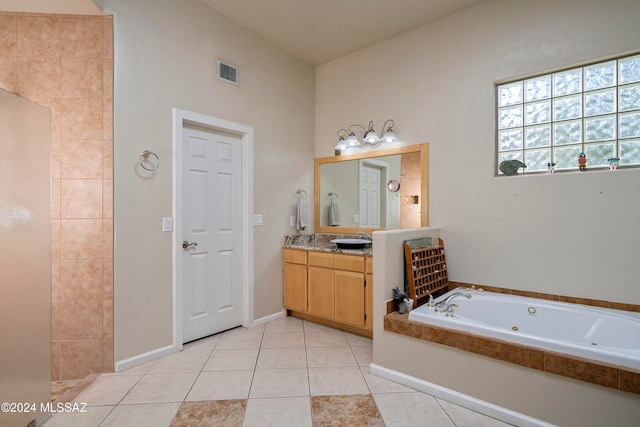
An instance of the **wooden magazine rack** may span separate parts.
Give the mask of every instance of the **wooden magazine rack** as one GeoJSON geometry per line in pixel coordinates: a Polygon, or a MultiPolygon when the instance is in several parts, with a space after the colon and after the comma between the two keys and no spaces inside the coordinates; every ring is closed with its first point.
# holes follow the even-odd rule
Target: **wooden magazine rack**
{"type": "Polygon", "coordinates": [[[404,242],[406,273],[408,284],[409,297],[414,300],[414,308],[425,303],[424,299],[438,291],[447,289],[449,285],[445,254],[444,244],[442,239],[438,239],[438,244],[421,247],[419,241],[414,241],[404,242]]]}

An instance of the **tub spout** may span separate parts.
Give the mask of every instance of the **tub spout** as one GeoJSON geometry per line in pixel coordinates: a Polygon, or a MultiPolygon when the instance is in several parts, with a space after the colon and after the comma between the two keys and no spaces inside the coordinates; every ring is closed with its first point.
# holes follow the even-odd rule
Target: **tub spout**
{"type": "Polygon", "coordinates": [[[466,291],[459,289],[461,290],[457,290],[452,294],[447,297],[447,298],[440,302],[436,303],[436,309],[440,311],[451,312],[453,311],[450,306],[453,299],[459,296],[463,296],[469,299],[472,297],[470,293],[466,291]]]}

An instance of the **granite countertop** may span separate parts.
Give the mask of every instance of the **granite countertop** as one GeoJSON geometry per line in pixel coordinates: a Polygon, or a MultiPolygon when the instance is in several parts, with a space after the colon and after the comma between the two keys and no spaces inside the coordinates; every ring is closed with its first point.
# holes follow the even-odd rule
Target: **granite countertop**
{"type": "Polygon", "coordinates": [[[345,238],[357,238],[355,235],[335,234],[314,233],[312,234],[302,234],[285,236],[281,247],[286,248],[306,250],[349,254],[352,255],[357,255],[372,256],[372,249],[371,244],[367,245],[364,249],[340,249],[330,240],[345,238]]]}

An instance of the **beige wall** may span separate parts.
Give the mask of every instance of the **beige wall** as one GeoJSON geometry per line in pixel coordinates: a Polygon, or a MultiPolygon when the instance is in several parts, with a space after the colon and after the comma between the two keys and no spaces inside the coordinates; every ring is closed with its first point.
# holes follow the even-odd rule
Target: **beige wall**
{"type": "Polygon", "coordinates": [[[254,228],[254,317],[259,318],[281,312],[283,299],[281,242],[284,235],[296,232],[289,225],[289,216],[294,214],[297,188],[303,188],[311,195],[313,185],[314,69],[235,24],[198,0],[142,0],[104,0],[104,10],[114,13],[115,39],[115,330],[116,362],[172,345],[172,234],[162,232],[162,217],[172,217],[172,108],[176,107],[254,127],[254,211],[264,215],[264,226],[254,228]],[[216,59],[221,59],[239,67],[239,87],[234,86],[216,79],[216,59]],[[142,174],[136,163],[145,148],[154,151],[160,157],[161,167],[152,175],[142,174]]]}
{"type": "Polygon", "coordinates": [[[316,68],[316,117],[315,156],[331,156],[336,142],[335,132],[347,123],[381,122],[390,117],[396,121],[395,132],[405,145],[430,142],[430,225],[442,227],[452,280],[550,293],[640,304],[638,249],[640,202],[640,169],[564,174],[510,178],[494,178],[494,82],[639,49],[638,21],[640,1],[561,0],[527,1],[495,0],[316,68]]]}
{"type": "Polygon", "coordinates": [[[34,15],[0,12],[0,86],[8,90],[51,109],[51,255],[52,365],[51,376],[53,380],[83,378],[91,373],[111,371],[113,366],[113,245],[112,90],[112,17],[69,15],[34,15]]]}

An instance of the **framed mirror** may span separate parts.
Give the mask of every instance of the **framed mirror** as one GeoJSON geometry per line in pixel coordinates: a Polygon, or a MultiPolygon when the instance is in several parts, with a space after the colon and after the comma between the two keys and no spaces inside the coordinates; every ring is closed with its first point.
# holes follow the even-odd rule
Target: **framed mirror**
{"type": "Polygon", "coordinates": [[[369,232],[380,229],[414,228],[428,225],[428,144],[415,145],[315,159],[314,182],[314,228],[316,232],[349,234],[361,230],[369,232]]]}

